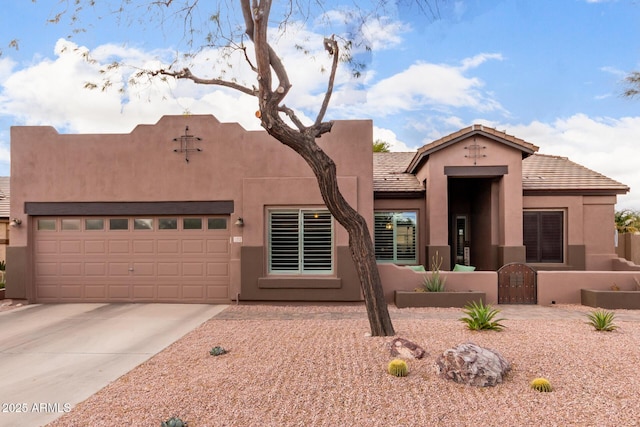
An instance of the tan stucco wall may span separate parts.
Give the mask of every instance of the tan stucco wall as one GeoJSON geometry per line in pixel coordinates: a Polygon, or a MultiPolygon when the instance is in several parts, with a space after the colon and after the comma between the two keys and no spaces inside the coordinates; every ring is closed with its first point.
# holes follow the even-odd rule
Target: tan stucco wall
{"type": "MultiPolygon", "coordinates": [[[[296,205],[310,207],[323,205],[315,178],[307,164],[292,150],[284,146],[263,131],[247,131],[236,123],[221,123],[212,116],[165,116],[155,125],[139,125],[129,134],[60,135],[53,127],[13,127],[11,131],[11,216],[22,219],[24,224],[12,231],[12,246],[24,247],[29,244],[32,225],[24,210],[24,202],[141,201],[191,201],[234,200],[234,211],[232,215],[231,282],[232,294],[240,293],[240,248],[244,245],[260,247],[265,245],[266,233],[264,229],[265,209],[270,206],[287,206],[296,205]],[[189,133],[203,139],[195,144],[203,151],[189,153],[189,162],[185,162],[185,154],[172,152],[179,145],[172,140],[185,134],[185,126],[189,126],[189,133]],[[243,228],[232,226],[238,217],[242,217],[245,224],[243,228]]],[[[317,142],[336,163],[341,188],[346,199],[363,214],[372,230],[373,214],[372,151],[372,123],[368,120],[335,122],[332,131],[317,142]]],[[[335,246],[348,246],[348,235],[340,225],[336,223],[335,246]]]]}

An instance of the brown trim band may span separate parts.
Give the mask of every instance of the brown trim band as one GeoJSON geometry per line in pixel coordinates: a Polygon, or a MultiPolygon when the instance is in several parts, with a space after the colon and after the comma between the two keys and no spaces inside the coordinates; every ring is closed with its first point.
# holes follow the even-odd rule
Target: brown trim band
{"type": "Polygon", "coordinates": [[[444,172],[446,176],[457,177],[496,177],[508,174],[508,166],[505,165],[501,166],[444,166],[444,172]]]}
{"type": "Polygon", "coordinates": [[[182,201],[180,202],[25,202],[25,213],[29,215],[65,216],[74,215],[90,216],[95,215],[196,215],[219,214],[230,214],[234,212],[234,201],[182,201]]]}

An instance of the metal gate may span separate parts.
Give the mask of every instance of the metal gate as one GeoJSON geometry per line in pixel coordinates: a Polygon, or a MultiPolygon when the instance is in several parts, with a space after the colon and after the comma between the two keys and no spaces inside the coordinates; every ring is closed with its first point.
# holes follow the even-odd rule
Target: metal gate
{"type": "Polygon", "coordinates": [[[537,278],[536,271],[528,265],[520,263],[511,263],[505,265],[498,270],[498,303],[503,304],[537,304],[537,278]]]}

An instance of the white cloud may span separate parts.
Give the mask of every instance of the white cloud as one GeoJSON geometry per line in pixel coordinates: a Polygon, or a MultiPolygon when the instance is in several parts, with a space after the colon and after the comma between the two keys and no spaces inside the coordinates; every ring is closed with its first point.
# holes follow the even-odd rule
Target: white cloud
{"type": "Polygon", "coordinates": [[[397,152],[405,152],[414,151],[417,149],[414,147],[410,147],[403,142],[398,140],[397,135],[392,130],[378,127],[374,125],[373,130],[373,137],[374,141],[379,140],[386,141],[389,145],[390,151],[397,152]]]}
{"type": "MultiPolygon", "coordinates": [[[[376,116],[381,117],[405,112],[422,110],[427,107],[436,108],[442,111],[453,108],[468,108],[480,112],[498,111],[507,114],[498,101],[489,93],[483,90],[484,83],[478,78],[465,75],[466,72],[491,59],[502,59],[500,54],[482,54],[463,60],[460,66],[455,66],[418,62],[403,71],[359,89],[366,94],[366,102],[352,105],[341,105],[338,101],[334,106],[354,110],[358,115],[376,116]]],[[[350,99],[354,98],[355,90],[350,99]]]]}
{"type": "Polygon", "coordinates": [[[640,210],[640,172],[637,159],[637,140],[640,133],[640,117],[609,118],[605,117],[590,117],[583,114],[576,114],[570,117],[558,119],[551,123],[534,122],[517,125],[497,125],[497,129],[505,129],[509,133],[540,146],[540,153],[565,156],[573,161],[607,176],[631,187],[630,193],[618,197],[618,209],[626,207],[640,210]]]}

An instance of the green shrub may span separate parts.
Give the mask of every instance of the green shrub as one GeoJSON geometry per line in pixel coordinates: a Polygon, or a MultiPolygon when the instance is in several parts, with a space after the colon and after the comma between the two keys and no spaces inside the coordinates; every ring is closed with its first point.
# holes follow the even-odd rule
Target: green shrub
{"type": "Polygon", "coordinates": [[[180,418],[176,417],[172,417],[166,421],[161,422],[161,427],[188,427],[188,426],[187,422],[182,421],[180,418]]]}
{"type": "Polygon", "coordinates": [[[587,323],[594,327],[598,331],[612,331],[618,328],[613,322],[615,317],[615,313],[600,309],[587,314],[588,321],[587,323]]]}
{"type": "Polygon", "coordinates": [[[443,262],[443,258],[439,257],[439,253],[436,251],[435,255],[431,258],[431,274],[425,277],[423,284],[423,290],[427,292],[443,292],[445,288],[446,277],[440,276],[440,269],[443,262]]]}
{"type": "Polygon", "coordinates": [[[495,319],[500,311],[491,307],[489,304],[485,306],[481,300],[477,302],[474,301],[465,306],[463,311],[466,315],[466,317],[460,318],[460,321],[465,323],[470,330],[493,330],[500,331],[505,327],[499,322],[505,319],[495,319]]]}
{"type": "Polygon", "coordinates": [[[388,373],[397,377],[404,377],[408,375],[408,368],[407,363],[403,360],[399,359],[395,359],[389,362],[388,369],[388,373]]]}
{"type": "Polygon", "coordinates": [[[535,378],[535,379],[531,381],[530,385],[532,389],[542,392],[550,392],[552,391],[552,387],[550,383],[547,379],[543,378],[535,378]]]}

